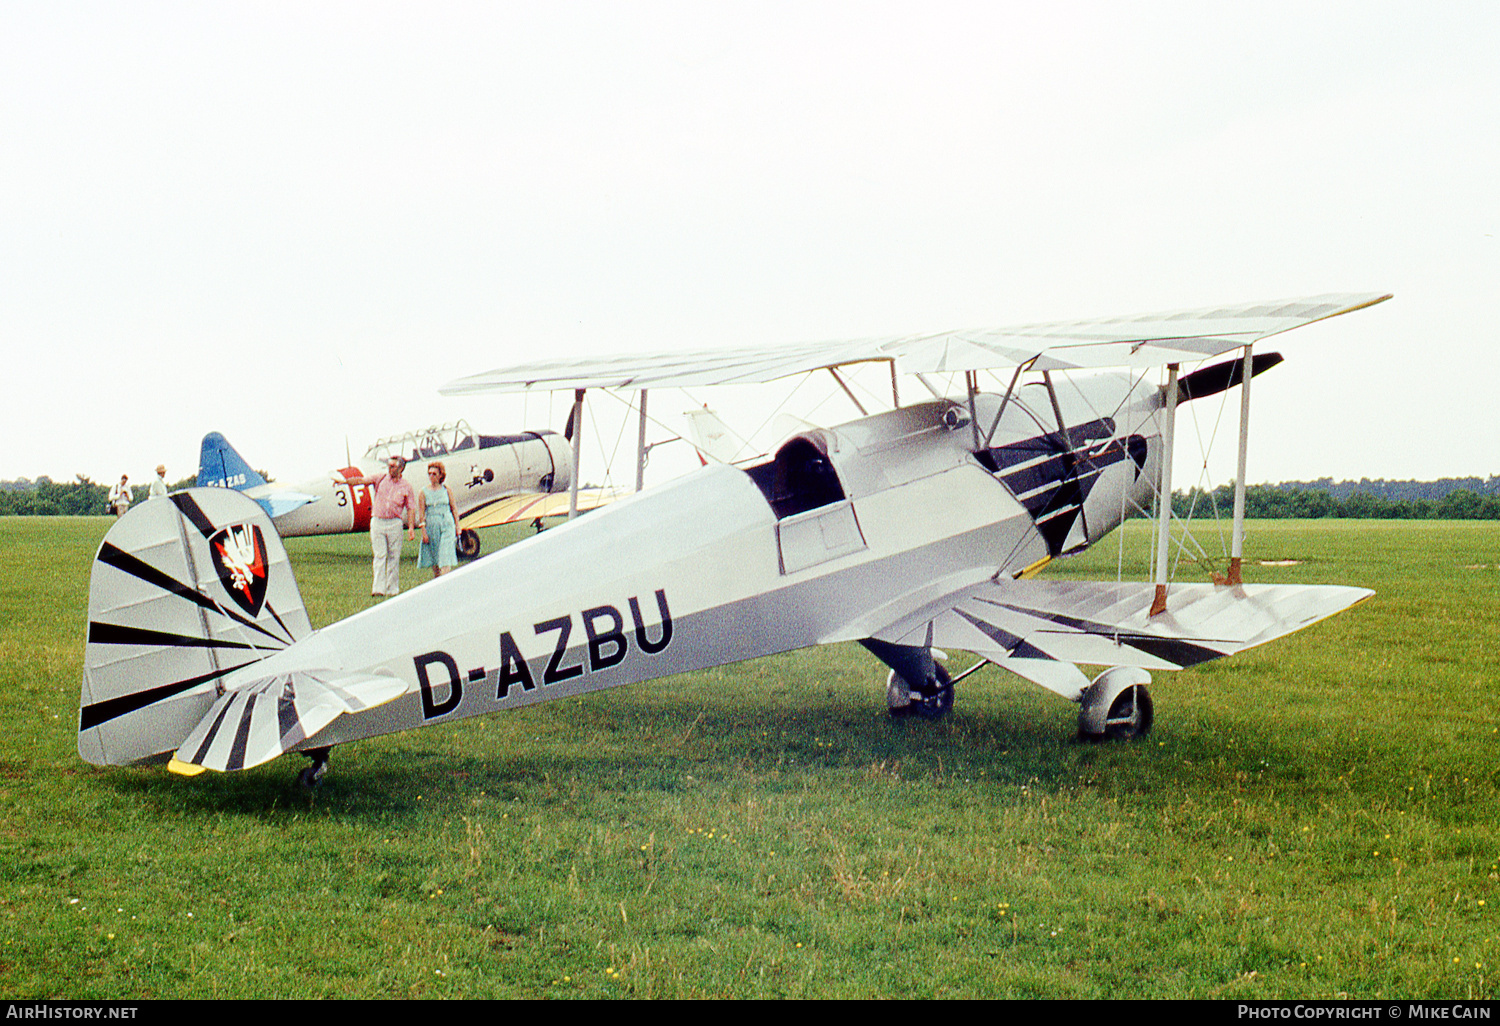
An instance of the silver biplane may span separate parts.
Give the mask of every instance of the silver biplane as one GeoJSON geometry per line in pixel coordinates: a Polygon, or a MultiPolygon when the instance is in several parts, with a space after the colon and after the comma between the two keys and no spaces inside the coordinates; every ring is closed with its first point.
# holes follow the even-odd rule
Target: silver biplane
{"type": "Polygon", "coordinates": [[[282,545],[260,507],[231,490],[196,489],[132,509],[106,535],[93,570],[78,746],[84,760],[107,766],[164,758],[177,773],[243,769],[295,750],[314,758],[302,780],[316,783],[333,745],[814,645],[855,640],[888,666],[886,700],[893,715],[941,717],[953,706],[954,683],[937,652],[963,649],[1078,703],[1082,736],[1132,738],[1151,727],[1150,672],[1182,669],[1270,641],[1354,605],[1373,593],[1354,587],[1249,584],[1240,578],[1250,379],[1280,357],[1252,350],[1265,337],[1382,302],[1387,294],[1342,294],[1165,314],[806,345],[533,364],[452,381],[446,395],[573,388],[575,424],[588,387],[639,391],[641,452],[645,450],[647,389],[756,382],[874,360],[890,364],[893,410],[796,433],[755,466],[710,465],[526,540],[346,619],[312,632],[282,545]],[[1172,450],[1178,404],[1240,386],[1240,451],[1230,574],[1218,583],[1168,581],[1172,450]],[[1032,576],[1050,560],[1079,552],[1152,503],[1159,507],[1154,579],[1144,583],[1084,582],[1032,576]],[[961,374],[966,393],[901,405],[897,375],[961,374]],[[982,392],[978,371],[1009,370],[1008,388],[982,392]],[[1226,356],[1231,359],[1182,375],[1180,366],[1226,356]],[[1079,665],[1107,667],[1090,681],[1079,665]]]}

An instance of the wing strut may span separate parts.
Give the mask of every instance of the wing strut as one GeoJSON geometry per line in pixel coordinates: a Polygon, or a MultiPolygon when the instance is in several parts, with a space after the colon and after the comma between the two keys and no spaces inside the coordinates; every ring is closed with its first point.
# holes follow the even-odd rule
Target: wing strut
{"type": "Polygon", "coordinates": [[[868,412],[865,408],[859,401],[835,367],[828,367],[828,371],[843,390],[862,416],[868,416],[868,412]]]}
{"type": "Polygon", "coordinates": [[[965,377],[967,392],[967,400],[974,448],[977,452],[981,445],[975,400],[978,390],[977,371],[965,371],[965,377]]]}
{"type": "Polygon", "coordinates": [[[570,486],[568,520],[576,519],[578,510],[578,494],[581,471],[580,461],[581,453],[581,441],[583,433],[584,399],[586,389],[575,389],[575,399],[571,419],[573,430],[572,442],[573,452],[573,476],[570,486]]]}
{"type": "Polygon", "coordinates": [[[985,436],[984,445],[988,447],[998,427],[1002,416],[1014,392],[1017,383],[1022,372],[1028,369],[1035,363],[1037,358],[1017,364],[1009,384],[994,418],[985,436]]]}
{"type": "Polygon", "coordinates": [[[922,385],[932,394],[934,398],[940,400],[944,398],[944,394],[932,385],[925,375],[921,373],[916,373],[915,376],[922,385]]]}
{"type": "Polygon", "coordinates": [[[1243,366],[1247,371],[1242,374],[1240,422],[1238,445],[1238,462],[1235,486],[1231,555],[1228,579],[1230,585],[1242,585],[1242,573],[1241,569],[1243,548],[1250,399],[1250,383],[1253,376],[1252,342],[1244,347],[1243,366]]]}
{"type": "Polygon", "coordinates": [[[636,478],[636,492],[640,492],[643,488],[644,470],[646,459],[647,401],[647,389],[643,388],[639,390],[639,421],[636,478]]]}
{"type": "Polygon", "coordinates": [[[1148,617],[1153,617],[1166,611],[1167,580],[1172,504],[1172,467],[1175,438],[1175,421],[1178,398],[1177,383],[1179,364],[1172,363],[1168,365],[1168,378],[1166,386],[1167,407],[1163,430],[1163,447],[1158,500],[1158,516],[1155,591],[1148,617]]]}

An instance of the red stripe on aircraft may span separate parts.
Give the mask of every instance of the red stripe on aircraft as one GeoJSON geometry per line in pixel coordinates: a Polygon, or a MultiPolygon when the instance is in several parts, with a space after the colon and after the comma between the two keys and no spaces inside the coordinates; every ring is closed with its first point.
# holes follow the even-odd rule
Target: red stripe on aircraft
{"type": "MultiPolygon", "coordinates": [[[[371,523],[373,497],[372,486],[362,485],[349,485],[353,519],[350,532],[368,532],[371,523]]],[[[350,466],[340,470],[346,480],[362,477],[364,473],[359,468],[350,466]]]]}

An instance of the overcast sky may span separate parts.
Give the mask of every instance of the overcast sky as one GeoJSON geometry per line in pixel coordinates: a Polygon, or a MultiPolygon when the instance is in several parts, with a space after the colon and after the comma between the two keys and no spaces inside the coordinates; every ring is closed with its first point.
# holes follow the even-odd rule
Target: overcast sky
{"type": "MultiPolygon", "coordinates": [[[[463,416],[489,433],[548,426],[545,403],[438,397],[450,378],[541,356],[803,341],[1142,312],[1341,291],[1393,291],[1393,301],[1277,340],[1287,362],[1256,382],[1250,480],[1500,474],[1495,392],[1500,336],[1500,3],[815,3],[82,3],[0,0],[0,338],[5,353],[0,476],[146,480],[160,460],[174,479],[194,472],[201,435],[221,430],[252,462],[288,482],[328,470],[378,436],[463,416]]],[[[687,401],[667,397],[652,405],[666,416],[687,401]]]]}

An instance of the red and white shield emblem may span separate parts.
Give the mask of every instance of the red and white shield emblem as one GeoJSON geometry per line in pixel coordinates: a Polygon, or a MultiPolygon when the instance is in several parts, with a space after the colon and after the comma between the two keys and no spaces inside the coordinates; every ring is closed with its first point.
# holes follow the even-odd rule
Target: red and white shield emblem
{"type": "Polygon", "coordinates": [[[260,528],[252,524],[240,524],[221,529],[209,539],[209,546],[220,581],[231,598],[252,617],[257,616],[264,602],[267,588],[267,566],[265,543],[260,528]]]}

